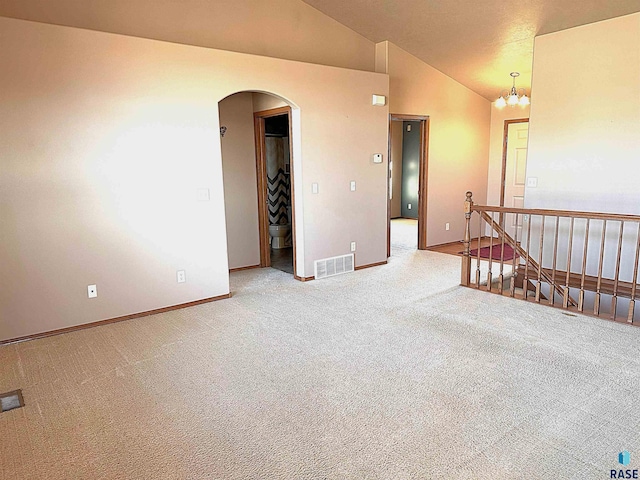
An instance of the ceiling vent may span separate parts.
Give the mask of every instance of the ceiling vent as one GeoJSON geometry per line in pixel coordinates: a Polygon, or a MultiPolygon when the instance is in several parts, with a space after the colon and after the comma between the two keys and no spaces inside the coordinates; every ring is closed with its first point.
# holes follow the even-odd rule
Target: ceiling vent
{"type": "Polygon", "coordinates": [[[354,256],[351,252],[351,254],[314,261],[314,267],[315,279],[320,279],[346,273],[353,272],[354,270],[354,256]]]}

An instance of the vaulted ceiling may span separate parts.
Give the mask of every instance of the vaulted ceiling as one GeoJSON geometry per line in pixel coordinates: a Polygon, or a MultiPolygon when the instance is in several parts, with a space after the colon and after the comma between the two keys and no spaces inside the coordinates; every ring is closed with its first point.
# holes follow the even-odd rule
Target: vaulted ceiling
{"type": "Polygon", "coordinates": [[[530,88],[534,37],[540,35],[640,11],[640,0],[528,0],[507,2],[499,0],[304,0],[303,1],[374,42],[388,40],[446,74],[489,100],[495,100],[502,89],[512,86],[509,72],[516,71],[522,73],[517,82],[518,87],[530,88]]]}
{"type": "MultiPolygon", "coordinates": [[[[518,2],[506,2],[502,0],[301,0],[290,0],[276,5],[310,6],[349,28],[372,42],[390,41],[488,99],[495,100],[501,90],[511,86],[510,71],[521,72],[516,85],[530,90],[534,37],[540,35],[640,11],[640,0],[525,0],[518,2]]],[[[0,0],[0,15],[24,19],[163,40],[306,61],[313,61],[281,49],[262,51],[251,42],[236,46],[237,36],[251,33],[267,10],[255,8],[256,3],[265,0],[245,0],[234,3],[221,0],[0,0]]],[[[294,8],[292,14],[282,17],[289,20],[302,12],[294,8]]],[[[258,43],[268,32],[253,35],[258,43]]]]}

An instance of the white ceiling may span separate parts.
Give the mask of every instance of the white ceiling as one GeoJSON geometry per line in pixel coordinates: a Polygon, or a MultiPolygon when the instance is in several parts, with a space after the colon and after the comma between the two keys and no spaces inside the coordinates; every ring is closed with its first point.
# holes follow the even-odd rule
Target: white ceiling
{"type": "Polygon", "coordinates": [[[521,73],[516,85],[530,90],[534,36],[540,35],[640,11],[640,0],[526,0],[510,2],[495,0],[303,0],[303,1],[374,42],[388,40],[446,74],[489,100],[495,100],[502,89],[511,87],[510,72],[517,71],[521,73]]]}

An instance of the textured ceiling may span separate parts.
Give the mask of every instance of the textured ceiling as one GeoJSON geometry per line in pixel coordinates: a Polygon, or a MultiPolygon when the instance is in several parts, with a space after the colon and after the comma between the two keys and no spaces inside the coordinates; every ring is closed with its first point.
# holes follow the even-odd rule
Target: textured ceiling
{"type": "Polygon", "coordinates": [[[390,41],[488,99],[495,100],[501,90],[511,86],[510,72],[517,71],[521,73],[516,85],[530,90],[534,36],[540,35],[640,11],[640,0],[527,0],[515,2],[491,0],[304,0],[303,1],[374,42],[390,41]]]}

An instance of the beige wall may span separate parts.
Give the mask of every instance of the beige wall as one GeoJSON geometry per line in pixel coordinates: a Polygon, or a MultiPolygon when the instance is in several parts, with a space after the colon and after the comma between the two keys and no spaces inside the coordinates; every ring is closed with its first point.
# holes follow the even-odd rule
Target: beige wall
{"type": "Polygon", "coordinates": [[[258,112],[272,109],[284,107],[288,105],[286,102],[279,98],[272,95],[257,93],[257,92],[252,93],[253,109],[254,112],[258,112]]]}
{"type": "Polygon", "coordinates": [[[403,121],[393,121],[391,125],[391,160],[393,161],[392,168],[392,177],[393,185],[391,203],[391,218],[401,217],[401,206],[402,200],[401,196],[402,190],[402,163],[403,141],[403,121]]]}
{"type": "Polygon", "coordinates": [[[374,43],[299,0],[236,0],[230,3],[217,0],[55,0],[3,0],[0,4],[0,16],[10,17],[179,43],[300,61],[370,71],[374,70],[374,43]]]}
{"type": "MultiPolygon", "coordinates": [[[[530,208],[546,208],[640,214],[639,164],[640,139],[640,14],[634,14],[538,37],[535,42],[527,167],[527,178],[537,178],[537,188],[527,187],[525,191],[525,207],[530,208]]],[[[635,225],[627,223],[623,237],[620,279],[627,282],[633,279],[633,262],[637,242],[635,225]]],[[[609,222],[606,235],[603,274],[605,278],[614,278],[618,241],[619,223],[609,222]]],[[[602,222],[590,222],[587,274],[598,275],[602,222]]],[[[573,265],[580,265],[584,241],[585,223],[577,220],[573,237],[573,265]]],[[[558,252],[558,269],[566,269],[569,227],[566,219],[561,225],[558,252]]],[[[544,265],[551,265],[553,247],[544,249],[544,265]]],[[[545,238],[552,238],[553,230],[547,221],[545,238]]],[[[536,218],[531,234],[536,237],[540,222],[536,218]]],[[[626,302],[620,301],[619,308],[626,314],[626,302]]],[[[532,247],[531,254],[538,255],[537,247],[532,247]]],[[[602,301],[606,309],[609,302],[606,298],[602,301]]]]}
{"type": "Polygon", "coordinates": [[[251,93],[245,92],[230,96],[219,103],[220,126],[227,126],[226,134],[221,138],[222,164],[224,183],[225,215],[226,223],[229,269],[260,265],[260,256],[256,167],[253,116],[253,99],[251,93]]]}
{"type": "Polygon", "coordinates": [[[388,77],[379,74],[293,62],[64,27],[0,18],[0,77],[1,129],[0,221],[2,235],[0,265],[12,275],[0,275],[0,340],[222,295],[229,292],[218,101],[238,91],[267,91],[293,102],[293,147],[299,275],[313,275],[313,260],[349,252],[349,241],[358,241],[357,265],[386,260],[386,173],[383,165],[372,164],[371,154],[387,151],[388,108],[371,106],[371,93],[388,94],[388,77]],[[88,284],[98,284],[99,298],[87,300],[88,284]],[[176,284],[176,273],[180,269],[186,270],[187,283],[176,284]],[[320,183],[320,195],[311,195],[311,182],[320,183]],[[210,201],[198,201],[204,188],[209,190],[210,201]],[[349,181],[358,181],[357,192],[349,192],[349,181]]]}
{"type": "Polygon", "coordinates": [[[538,37],[535,41],[535,47],[527,170],[527,177],[537,177],[537,188],[526,188],[525,205],[529,208],[550,208],[603,211],[640,214],[639,164],[640,135],[640,13],[617,18],[538,37]]]}
{"type": "Polygon", "coordinates": [[[528,118],[530,106],[522,107],[518,106],[499,109],[492,105],[491,110],[491,118],[490,141],[487,192],[487,205],[499,205],[500,201],[502,167],[503,153],[504,127],[505,120],[528,118]]]}
{"type": "Polygon", "coordinates": [[[473,190],[475,201],[486,202],[489,147],[490,119],[490,102],[390,42],[382,42],[376,46],[377,50],[378,71],[383,71],[386,64],[390,80],[389,108],[391,113],[400,114],[429,115],[430,124],[428,182],[427,243],[432,245],[459,240],[464,236],[464,215],[462,209],[466,190],[473,190]],[[445,231],[446,222],[450,223],[450,231],[445,231]]]}

